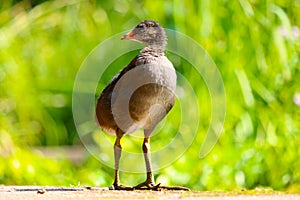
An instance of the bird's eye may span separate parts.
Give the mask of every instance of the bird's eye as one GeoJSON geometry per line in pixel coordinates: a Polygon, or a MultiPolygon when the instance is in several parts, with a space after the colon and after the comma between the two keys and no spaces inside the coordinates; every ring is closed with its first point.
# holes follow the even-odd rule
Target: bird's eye
{"type": "Polygon", "coordinates": [[[144,28],[142,29],[146,28],[146,25],[144,24],[140,24],[136,27],[140,28],[144,28]]]}

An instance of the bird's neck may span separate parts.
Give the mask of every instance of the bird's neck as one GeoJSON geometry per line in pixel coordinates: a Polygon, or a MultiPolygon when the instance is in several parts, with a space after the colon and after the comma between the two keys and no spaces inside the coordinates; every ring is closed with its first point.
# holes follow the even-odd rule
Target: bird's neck
{"type": "Polygon", "coordinates": [[[152,55],[156,57],[160,56],[164,56],[164,50],[166,50],[162,47],[154,46],[148,46],[144,48],[140,51],[142,55],[152,55]]]}

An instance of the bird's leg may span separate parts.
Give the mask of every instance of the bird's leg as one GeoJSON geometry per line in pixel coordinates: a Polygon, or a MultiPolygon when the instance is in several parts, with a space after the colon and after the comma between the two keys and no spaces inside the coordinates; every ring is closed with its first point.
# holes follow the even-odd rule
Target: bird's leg
{"type": "Polygon", "coordinates": [[[145,136],[142,148],[143,148],[143,150],[145,162],[146,167],[147,175],[146,181],[132,188],[136,189],[140,189],[159,190],[184,190],[188,191],[191,189],[179,186],[161,186],[160,183],[156,185],[154,183],[154,179],[151,168],[150,146],[150,138],[146,136],[146,133],[145,136]]]}
{"type": "Polygon", "coordinates": [[[127,187],[120,184],[119,175],[119,162],[121,155],[122,149],[120,141],[124,133],[118,129],[117,128],[116,135],[117,137],[114,146],[114,150],[115,168],[115,177],[113,185],[114,186],[109,189],[120,190],[131,190],[134,188],[130,187],[127,187]]]}
{"type": "Polygon", "coordinates": [[[154,178],[151,170],[151,166],[150,149],[150,139],[149,137],[145,137],[144,139],[143,146],[142,145],[144,155],[145,163],[146,167],[147,175],[146,181],[134,187],[134,189],[140,189],[144,187],[146,187],[148,189],[158,189],[158,188],[160,184],[156,185],[154,185],[154,178]]]}
{"type": "Polygon", "coordinates": [[[114,146],[114,151],[115,167],[115,177],[113,185],[115,186],[119,185],[119,161],[121,156],[122,148],[120,142],[121,137],[119,137],[117,136],[114,146]]]}

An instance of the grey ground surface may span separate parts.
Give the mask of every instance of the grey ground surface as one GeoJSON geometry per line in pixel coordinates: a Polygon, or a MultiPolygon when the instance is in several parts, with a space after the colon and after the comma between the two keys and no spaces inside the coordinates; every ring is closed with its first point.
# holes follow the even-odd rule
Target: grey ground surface
{"type": "Polygon", "coordinates": [[[66,199],[78,200],[89,199],[204,199],[219,200],[223,199],[228,200],[248,200],[252,199],[269,200],[280,200],[285,199],[289,200],[300,199],[300,194],[287,194],[276,192],[266,192],[268,193],[260,192],[251,192],[251,195],[247,192],[243,193],[244,192],[211,192],[189,191],[149,191],[145,190],[133,191],[111,191],[106,188],[102,187],[94,187],[90,188],[82,187],[64,187],[42,186],[0,186],[0,199],[6,200],[25,199],[23,200],[32,199],[57,199],[55,200],[66,199]]]}

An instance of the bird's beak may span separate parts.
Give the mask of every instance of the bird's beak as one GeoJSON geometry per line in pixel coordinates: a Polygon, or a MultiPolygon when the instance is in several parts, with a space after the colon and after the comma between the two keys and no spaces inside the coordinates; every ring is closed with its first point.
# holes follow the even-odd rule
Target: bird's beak
{"type": "Polygon", "coordinates": [[[124,35],[123,36],[121,39],[122,40],[129,40],[133,39],[134,33],[135,32],[131,31],[130,32],[124,35]]]}

